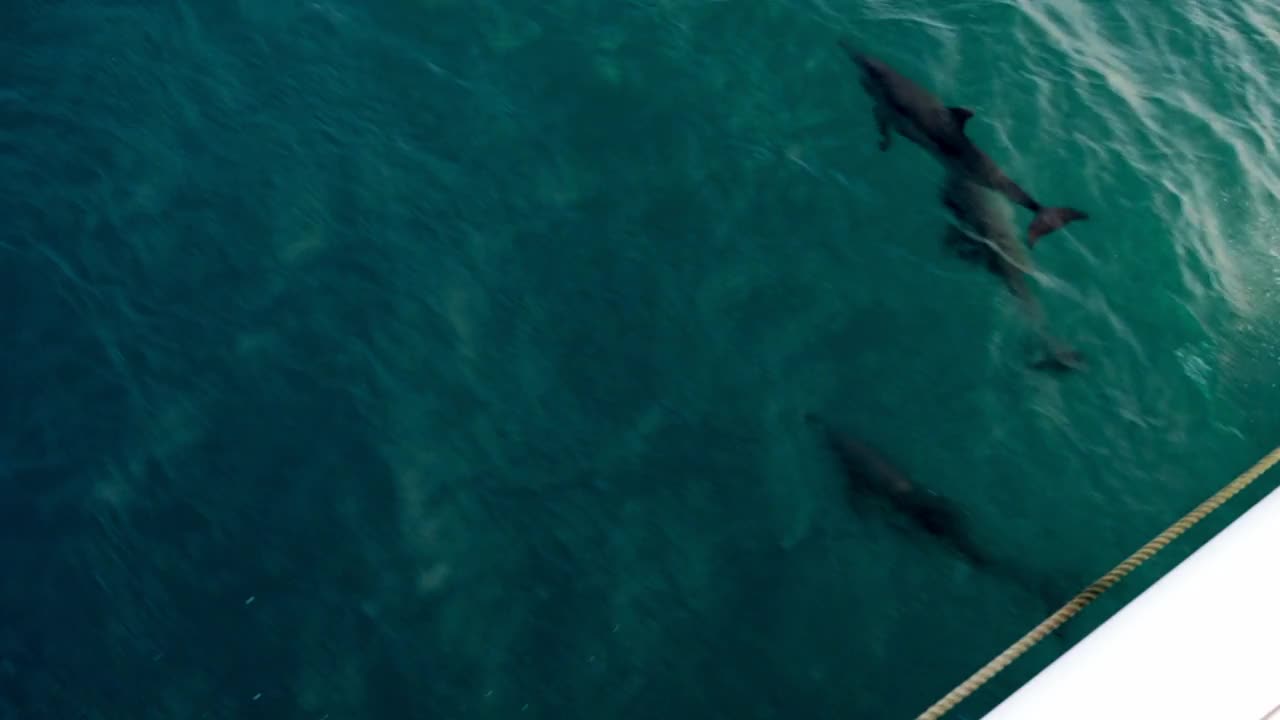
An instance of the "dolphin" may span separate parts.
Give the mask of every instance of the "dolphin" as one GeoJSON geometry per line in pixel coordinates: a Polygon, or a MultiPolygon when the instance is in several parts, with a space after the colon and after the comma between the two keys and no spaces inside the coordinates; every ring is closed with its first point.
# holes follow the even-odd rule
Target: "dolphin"
{"type": "Polygon", "coordinates": [[[1067,347],[1049,333],[1042,306],[1032,291],[1027,279],[1033,268],[1028,248],[1015,235],[1010,208],[992,192],[974,182],[962,173],[950,171],[943,184],[941,198],[943,205],[949,209],[960,227],[950,225],[945,240],[946,245],[964,259],[983,264],[989,271],[1003,279],[1008,289],[1018,300],[1046,347],[1048,355],[1032,364],[1037,369],[1060,372],[1075,370],[1082,366],[1083,358],[1080,353],[1067,347]]]}
{"type": "Polygon", "coordinates": [[[963,515],[952,503],[932,491],[918,487],[909,476],[873,446],[840,432],[820,416],[810,413],[804,417],[807,423],[821,433],[824,443],[838,461],[846,481],[845,488],[849,502],[856,507],[867,501],[882,504],[913,527],[938,540],[977,567],[986,568],[993,562],[974,540],[963,515]]]}
{"type": "Polygon", "coordinates": [[[1043,236],[1073,221],[1087,219],[1087,214],[1072,207],[1044,207],[1006,175],[997,164],[965,134],[965,126],[975,113],[964,107],[946,107],[937,96],[883,62],[858,50],[848,39],[839,39],[838,44],[862,71],[861,84],[874,102],[873,112],[880,135],[880,150],[889,149],[893,130],[924,148],[952,172],[959,173],[981,186],[1005,195],[1011,201],[1032,211],[1035,215],[1029,227],[1027,239],[1032,246],[1043,236]]]}
{"type": "Polygon", "coordinates": [[[1038,579],[1022,569],[992,556],[977,542],[963,513],[949,500],[928,489],[920,487],[904,472],[875,447],[839,431],[818,414],[809,413],[805,415],[805,422],[820,432],[827,447],[838,461],[846,482],[845,487],[849,501],[856,506],[868,501],[884,505],[895,515],[908,521],[909,526],[930,536],[948,548],[975,568],[1012,581],[1042,599],[1048,607],[1056,609],[1060,603],[1060,596],[1052,581],[1045,578],[1038,579]]]}

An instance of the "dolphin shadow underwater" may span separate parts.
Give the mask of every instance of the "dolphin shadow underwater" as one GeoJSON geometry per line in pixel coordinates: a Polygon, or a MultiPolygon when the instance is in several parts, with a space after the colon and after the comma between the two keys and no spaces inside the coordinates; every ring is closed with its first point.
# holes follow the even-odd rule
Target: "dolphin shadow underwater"
{"type": "Polygon", "coordinates": [[[818,433],[826,448],[836,460],[844,478],[846,497],[855,510],[863,510],[869,505],[877,505],[886,516],[898,519],[909,533],[926,537],[950,551],[976,570],[1008,581],[1041,600],[1051,612],[1056,612],[1069,597],[1058,587],[1061,583],[1045,575],[992,555],[976,540],[965,513],[951,501],[931,490],[921,487],[877,448],[838,429],[817,413],[809,413],[804,416],[806,424],[818,433]]]}

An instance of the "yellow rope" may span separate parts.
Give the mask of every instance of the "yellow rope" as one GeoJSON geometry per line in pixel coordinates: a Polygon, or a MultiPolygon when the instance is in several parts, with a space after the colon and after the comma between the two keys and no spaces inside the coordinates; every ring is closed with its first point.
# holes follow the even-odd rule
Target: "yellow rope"
{"type": "Polygon", "coordinates": [[[920,715],[916,720],[938,720],[1045,637],[1060,627],[1099,596],[1190,528],[1216,510],[1238,493],[1280,462],[1279,446],[1230,483],[1078,594],[1054,614],[1046,619],[920,715]]]}

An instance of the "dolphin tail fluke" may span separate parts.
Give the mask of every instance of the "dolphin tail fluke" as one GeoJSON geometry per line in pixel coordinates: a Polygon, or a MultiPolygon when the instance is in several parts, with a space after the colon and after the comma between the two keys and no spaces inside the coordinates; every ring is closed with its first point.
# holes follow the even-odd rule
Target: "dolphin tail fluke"
{"type": "Polygon", "coordinates": [[[1039,210],[1032,221],[1028,234],[1028,244],[1033,248],[1040,238],[1062,227],[1071,222],[1089,218],[1085,212],[1070,207],[1046,207],[1039,210]]]}
{"type": "MultiPolygon", "coordinates": [[[[1062,596],[1060,590],[1051,583],[1043,581],[1037,584],[1036,593],[1039,599],[1046,611],[1047,615],[1053,615],[1065,605],[1071,598],[1062,596]]],[[[1061,627],[1053,633],[1062,639],[1061,627]]]]}
{"type": "Polygon", "coordinates": [[[1085,360],[1083,353],[1077,350],[1063,346],[1050,348],[1046,355],[1032,364],[1033,369],[1057,373],[1064,373],[1076,371],[1083,368],[1085,360]]]}

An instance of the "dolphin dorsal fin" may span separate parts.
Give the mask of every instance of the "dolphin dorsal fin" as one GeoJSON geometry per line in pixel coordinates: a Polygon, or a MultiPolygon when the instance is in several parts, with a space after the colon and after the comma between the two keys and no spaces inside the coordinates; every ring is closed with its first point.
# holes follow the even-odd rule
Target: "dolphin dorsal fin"
{"type": "Polygon", "coordinates": [[[974,114],[972,110],[962,107],[949,107],[948,110],[954,122],[961,132],[963,132],[967,122],[974,114]]]}

